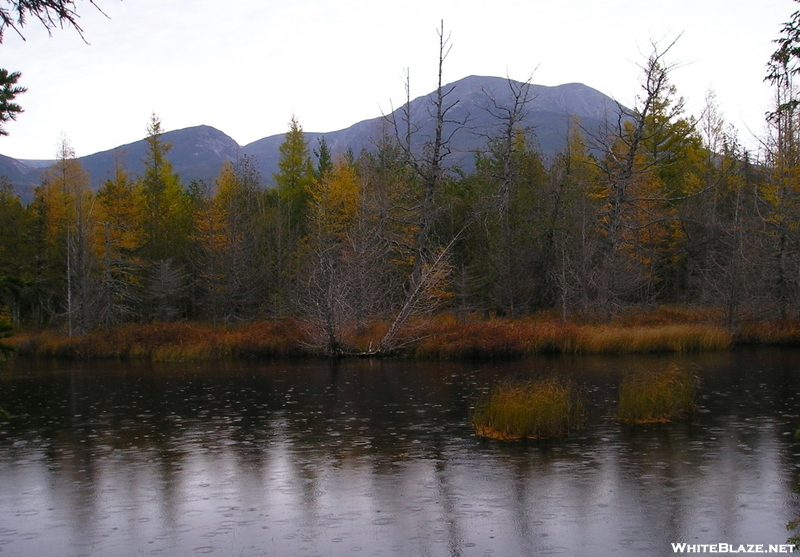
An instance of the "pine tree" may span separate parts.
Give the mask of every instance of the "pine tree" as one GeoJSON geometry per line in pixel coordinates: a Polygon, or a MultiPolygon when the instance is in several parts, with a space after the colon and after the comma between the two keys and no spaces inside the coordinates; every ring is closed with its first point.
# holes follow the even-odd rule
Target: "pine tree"
{"type": "MultiPolygon", "coordinates": [[[[314,154],[317,159],[317,164],[314,175],[317,182],[319,182],[333,169],[333,161],[330,149],[324,136],[318,138],[319,149],[314,149],[314,154]]],[[[349,162],[352,164],[352,157],[349,162]]]]}
{"type": "Polygon", "coordinates": [[[21,86],[17,86],[17,82],[21,75],[19,72],[9,72],[5,69],[0,68],[0,135],[8,135],[8,133],[2,125],[2,123],[12,120],[16,120],[18,114],[24,112],[21,106],[13,102],[17,95],[24,93],[27,89],[21,86]]]}
{"type": "Polygon", "coordinates": [[[0,312],[2,312],[4,304],[9,311],[12,323],[20,323],[23,297],[31,282],[37,257],[35,239],[35,222],[30,212],[26,210],[18,196],[14,195],[11,182],[3,175],[0,179],[0,283],[5,284],[5,288],[0,287],[0,312]]]}

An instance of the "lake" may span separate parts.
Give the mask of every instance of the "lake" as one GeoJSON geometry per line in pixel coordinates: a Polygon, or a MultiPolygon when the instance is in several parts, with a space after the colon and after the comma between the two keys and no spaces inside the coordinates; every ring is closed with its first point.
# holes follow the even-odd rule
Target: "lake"
{"type": "Polygon", "coordinates": [[[800,514],[800,500],[794,492],[800,470],[800,442],[792,436],[800,424],[800,350],[745,350],[707,355],[541,358],[510,362],[315,361],[167,363],[119,362],[16,362],[0,364],[0,406],[12,416],[0,419],[0,556],[128,556],[132,555],[299,556],[388,555],[394,556],[673,555],[672,543],[784,544],[789,534],[785,524],[800,514]],[[583,391],[589,416],[584,429],[562,440],[509,442],[477,438],[470,425],[470,413],[478,396],[500,380],[556,372],[573,378],[583,391]],[[698,411],[688,422],[624,427],[613,419],[622,374],[672,364],[698,366],[703,382],[698,411]]]}

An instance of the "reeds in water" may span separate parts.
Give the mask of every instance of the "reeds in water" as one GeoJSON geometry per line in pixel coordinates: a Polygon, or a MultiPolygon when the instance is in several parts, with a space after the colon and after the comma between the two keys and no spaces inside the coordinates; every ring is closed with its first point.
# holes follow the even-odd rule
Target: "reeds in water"
{"type": "Polygon", "coordinates": [[[498,439],[540,439],[565,436],[572,430],[582,426],[584,417],[583,405],[569,384],[554,378],[549,378],[525,383],[504,383],[494,388],[487,397],[478,403],[472,421],[477,433],[482,436],[498,439]]]}
{"type": "Polygon", "coordinates": [[[689,415],[695,407],[695,399],[700,387],[700,379],[695,370],[678,366],[673,364],[661,371],[632,372],[625,375],[621,384],[619,394],[618,419],[624,423],[635,424],[669,422],[689,415]]]}

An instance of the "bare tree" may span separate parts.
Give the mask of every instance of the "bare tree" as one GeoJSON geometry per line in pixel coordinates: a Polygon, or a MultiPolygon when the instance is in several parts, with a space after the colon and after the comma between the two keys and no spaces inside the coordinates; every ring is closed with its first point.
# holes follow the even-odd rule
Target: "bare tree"
{"type": "Polygon", "coordinates": [[[422,308],[421,303],[442,284],[441,280],[449,270],[449,251],[455,241],[450,240],[443,249],[433,234],[434,225],[438,215],[437,198],[446,179],[446,160],[452,151],[451,146],[453,135],[465,126],[466,121],[452,119],[449,115],[459,102],[448,100],[455,87],[445,87],[443,83],[443,66],[451,48],[449,35],[445,35],[444,26],[442,21],[437,32],[439,39],[438,66],[438,83],[429,107],[429,116],[433,126],[432,134],[423,142],[421,150],[416,147],[415,140],[420,131],[412,120],[410,92],[410,79],[406,80],[406,103],[404,107],[390,116],[389,121],[412,177],[419,184],[419,192],[410,199],[410,203],[404,207],[406,230],[413,230],[412,238],[398,239],[410,253],[411,267],[404,290],[404,294],[392,324],[380,343],[379,352],[390,353],[396,346],[399,332],[412,316],[422,308]]]}
{"type": "Polygon", "coordinates": [[[384,354],[390,353],[401,345],[401,333],[412,317],[431,314],[441,307],[444,299],[444,293],[449,287],[449,278],[452,271],[450,257],[454,243],[459,239],[455,236],[447,246],[440,248],[433,258],[425,263],[421,269],[418,279],[413,284],[413,288],[408,291],[404,302],[381,341],[379,347],[379,353],[384,354]]]}
{"type": "Polygon", "coordinates": [[[800,16],[799,12],[794,14],[793,22],[785,24],[784,37],[778,40],[779,48],[772,56],[768,66],[767,80],[773,85],[775,93],[775,109],[768,114],[769,135],[763,143],[764,158],[768,179],[758,190],[762,220],[771,243],[768,248],[774,255],[769,263],[770,271],[769,281],[773,286],[778,316],[784,318],[797,315],[800,293],[800,236],[797,231],[796,223],[800,212],[800,189],[797,184],[800,177],[800,133],[797,122],[800,99],[794,79],[798,71],[798,49],[797,22],[800,16]]]}
{"type": "Polygon", "coordinates": [[[662,148],[670,137],[669,126],[682,111],[684,102],[671,103],[670,98],[674,93],[668,78],[670,72],[678,66],[666,62],[665,58],[678,39],[663,49],[653,42],[653,50],[642,68],[641,93],[634,108],[629,110],[620,104],[615,123],[603,136],[590,132],[593,145],[602,155],[598,162],[606,186],[605,205],[601,220],[603,243],[599,266],[598,297],[602,312],[608,316],[614,314],[625,294],[629,294],[641,285],[641,270],[637,265],[635,259],[623,254],[623,246],[637,248],[630,241],[629,235],[645,230],[659,218],[652,210],[652,204],[667,200],[664,196],[642,191],[639,186],[654,169],[668,159],[670,153],[662,148]]]}
{"type": "Polygon", "coordinates": [[[94,294],[96,286],[94,271],[97,261],[92,247],[93,209],[93,198],[89,188],[89,177],[75,156],[74,152],[65,138],[60,145],[57,162],[48,170],[43,188],[48,222],[48,234],[54,253],[63,253],[65,288],[65,315],[68,334],[83,334],[93,325],[95,299],[94,294]],[[63,249],[57,245],[63,243],[63,249]]]}
{"type": "Polygon", "coordinates": [[[597,271],[596,258],[599,251],[600,238],[597,225],[600,208],[597,199],[597,184],[599,180],[597,163],[589,153],[584,138],[576,125],[571,131],[566,147],[556,157],[550,170],[553,199],[548,227],[551,253],[548,271],[555,293],[554,303],[565,321],[569,313],[589,314],[597,294],[597,271]]]}
{"type": "Polygon", "coordinates": [[[302,293],[298,301],[301,307],[301,311],[310,325],[314,346],[328,356],[338,356],[350,350],[343,337],[346,325],[352,318],[354,311],[350,303],[353,299],[352,277],[348,272],[348,258],[342,245],[330,242],[315,242],[306,256],[307,262],[306,269],[302,276],[302,293]]]}

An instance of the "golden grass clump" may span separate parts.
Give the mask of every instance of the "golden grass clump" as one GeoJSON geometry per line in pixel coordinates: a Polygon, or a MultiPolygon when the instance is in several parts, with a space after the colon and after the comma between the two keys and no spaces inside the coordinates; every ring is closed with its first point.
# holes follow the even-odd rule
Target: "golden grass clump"
{"type": "Polygon", "coordinates": [[[582,427],[584,416],[583,405],[569,384],[554,378],[549,378],[525,383],[504,383],[496,387],[483,399],[478,402],[472,420],[473,425],[478,435],[498,439],[541,439],[566,436],[570,431],[582,427]]]}
{"type": "Polygon", "coordinates": [[[621,384],[619,394],[618,419],[624,423],[635,424],[668,422],[688,416],[695,409],[695,399],[700,387],[700,379],[695,370],[673,364],[663,370],[655,372],[632,372],[625,375],[621,384]]]}

